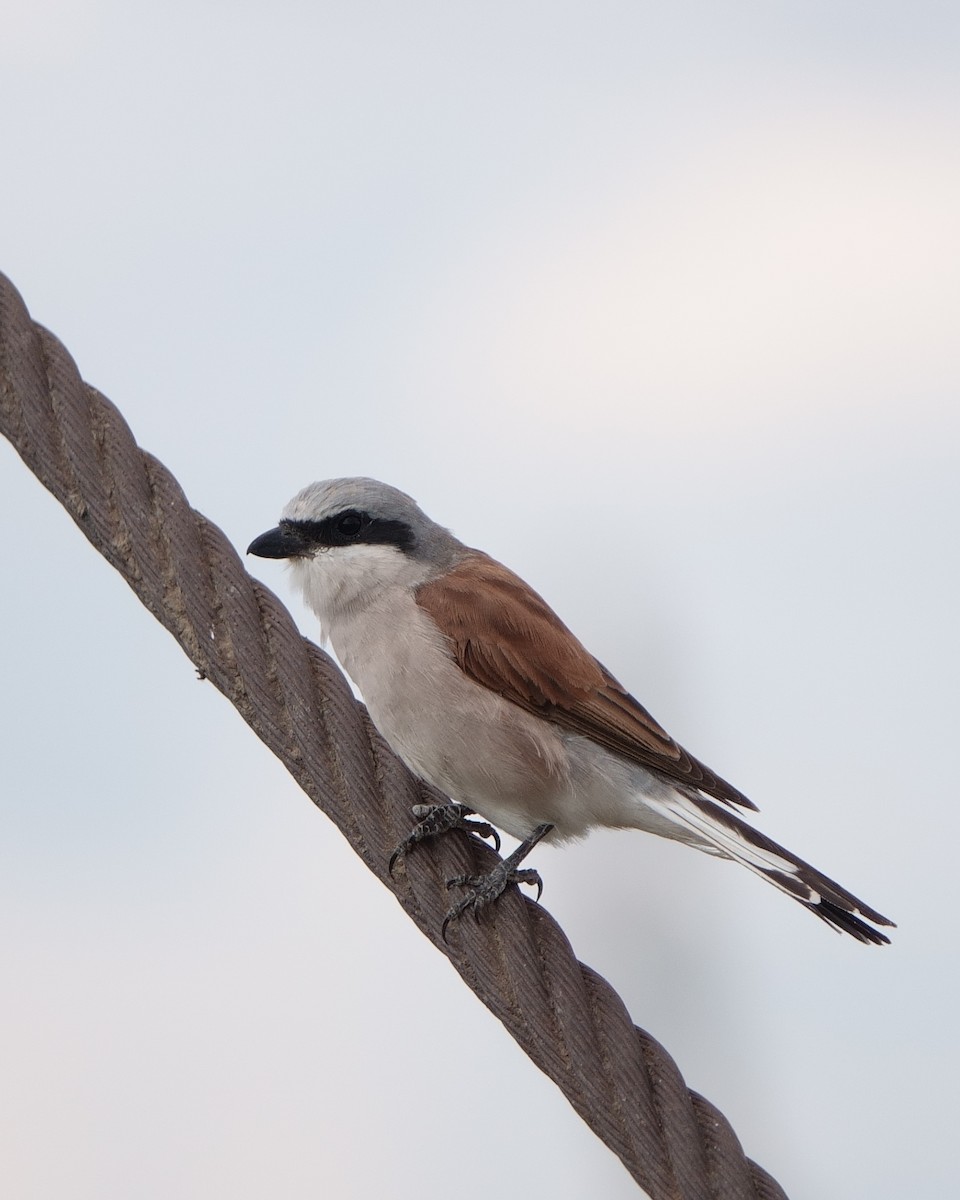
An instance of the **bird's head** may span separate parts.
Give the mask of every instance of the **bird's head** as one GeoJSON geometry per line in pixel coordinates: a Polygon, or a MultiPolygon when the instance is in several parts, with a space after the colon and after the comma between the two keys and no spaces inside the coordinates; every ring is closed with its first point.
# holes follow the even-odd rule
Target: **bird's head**
{"type": "Polygon", "coordinates": [[[248,554],[289,561],[295,582],[323,623],[338,615],[367,605],[386,588],[400,586],[412,589],[444,572],[457,560],[464,549],[454,536],[427,517],[411,497],[391,486],[369,478],[357,477],[312,482],[285,506],[278,525],[255,539],[248,548],[248,554]]]}

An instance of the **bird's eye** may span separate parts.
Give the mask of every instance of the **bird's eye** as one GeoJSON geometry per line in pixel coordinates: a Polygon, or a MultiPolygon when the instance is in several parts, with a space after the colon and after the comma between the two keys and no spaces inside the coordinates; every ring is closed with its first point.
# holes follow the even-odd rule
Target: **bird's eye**
{"type": "Polygon", "coordinates": [[[339,534],[345,537],[352,538],[356,536],[361,530],[363,523],[361,515],[356,512],[350,511],[342,515],[337,521],[336,527],[339,534]]]}

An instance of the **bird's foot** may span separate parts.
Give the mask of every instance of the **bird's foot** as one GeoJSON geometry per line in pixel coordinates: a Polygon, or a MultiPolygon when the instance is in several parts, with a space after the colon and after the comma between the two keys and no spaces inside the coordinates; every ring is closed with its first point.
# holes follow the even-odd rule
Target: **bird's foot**
{"type": "Polygon", "coordinates": [[[447,912],[442,925],[442,936],[445,941],[447,928],[451,921],[458,920],[466,911],[471,911],[476,919],[484,908],[497,900],[510,883],[524,883],[537,887],[537,901],[541,896],[543,888],[542,879],[536,870],[511,867],[508,859],[501,861],[488,875],[458,876],[447,881],[447,888],[464,887],[469,889],[468,893],[447,912]]]}
{"type": "Polygon", "coordinates": [[[533,869],[521,869],[519,865],[536,844],[554,828],[549,824],[540,824],[507,858],[503,860],[487,875],[460,876],[447,881],[447,888],[464,887],[469,889],[468,893],[449,910],[444,919],[441,931],[444,942],[449,924],[458,919],[467,911],[472,911],[476,920],[483,909],[498,899],[510,883],[522,883],[537,887],[537,901],[542,896],[543,885],[539,873],[533,869]]]}
{"type": "Polygon", "coordinates": [[[388,871],[392,874],[397,861],[421,841],[438,836],[453,829],[460,829],[483,838],[493,838],[495,851],[500,850],[500,837],[496,830],[486,821],[469,819],[475,812],[460,803],[414,805],[411,811],[418,822],[407,836],[395,849],[389,861],[388,871]]]}

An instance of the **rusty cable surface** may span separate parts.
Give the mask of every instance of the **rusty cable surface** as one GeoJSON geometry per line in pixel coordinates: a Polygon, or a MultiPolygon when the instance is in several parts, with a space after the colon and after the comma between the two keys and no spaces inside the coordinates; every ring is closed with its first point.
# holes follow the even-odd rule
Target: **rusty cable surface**
{"type": "Polygon", "coordinates": [[[190,507],[176,480],[160,462],[139,448],[118,409],[81,378],[68,352],[52,334],[32,321],[15,287],[0,274],[0,427],[30,469],[64,506],[91,543],[112,564],[205,676],[228,698],[314,802],[333,820],[363,860],[537,1065],[559,1086],[575,1109],[654,1200],[785,1200],[785,1193],[770,1175],[746,1157],[728,1121],[708,1101],[688,1089],[671,1057],[649,1034],[634,1026],[622,1001],[606,981],[577,960],[561,929],[545,910],[511,887],[487,918],[460,922],[445,945],[439,934],[449,899],[445,878],[491,868],[492,850],[459,832],[418,847],[391,878],[386,867],[392,850],[409,830],[411,805],[437,800],[435,793],[414,779],[383,742],[332,660],[298,632],[292,618],[270,590],[250,576],[220,529],[190,507]]]}

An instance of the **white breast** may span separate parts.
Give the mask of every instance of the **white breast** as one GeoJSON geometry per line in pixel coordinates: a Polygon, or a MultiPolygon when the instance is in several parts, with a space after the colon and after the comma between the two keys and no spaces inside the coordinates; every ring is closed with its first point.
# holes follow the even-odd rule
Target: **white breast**
{"type": "Polygon", "coordinates": [[[328,631],[335,651],[362,694],[377,728],[408,767],[447,795],[477,810],[504,830],[522,838],[541,821],[549,820],[550,796],[564,791],[569,767],[563,740],[552,728],[466,677],[454,662],[447,640],[409,592],[397,590],[382,595],[366,611],[334,622],[328,631]]]}
{"type": "Polygon", "coordinates": [[[375,724],[395,752],[412,771],[454,799],[475,809],[506,831],[522,838],[541,822],[551,820],[551,798],[567,792],[569,768],[563,739],[556,730],[466,677],[454,661],[448,641],[429,616],[416,603],[414,590],[426,572],[422,565],[389,547],[360,546],[341,549],[293,564],[293,577],[316,614],[341,663],[359,689],[375,724]]]}

